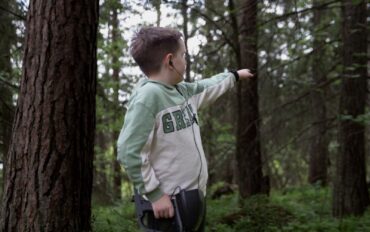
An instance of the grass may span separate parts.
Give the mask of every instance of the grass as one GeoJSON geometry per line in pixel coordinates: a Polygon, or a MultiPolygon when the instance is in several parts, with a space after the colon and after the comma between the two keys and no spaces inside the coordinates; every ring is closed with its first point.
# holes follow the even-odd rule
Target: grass
{"type": "MultiPolygon", "coordinates": [[[[348,217],[344,219],[336,219],[331,217],[331,193],[328,188],[321,188],[313,186],[308,186],[297,188],[290,188],[283,191],[275,191],[271,193],[270,197],[264,196],[255,196],[240,202],[238,194],[234,194],[223,196],[216,200],[207,199],[207,227],[206,231],[211,232],[239,232],[243,231],[258,232],[274,232],[279,231],[294,232],[298,231],[307,232],[338,232],[360,232],[370,231],[370,209],[367,210],[363,217],[348,217]]],[[[134,204],[125,200],[110,206],[99,206],[95,204],[93,207],[93,231],[98,232],[119,232],[134,232],[139,231],[134,212],[134,204]]]]}

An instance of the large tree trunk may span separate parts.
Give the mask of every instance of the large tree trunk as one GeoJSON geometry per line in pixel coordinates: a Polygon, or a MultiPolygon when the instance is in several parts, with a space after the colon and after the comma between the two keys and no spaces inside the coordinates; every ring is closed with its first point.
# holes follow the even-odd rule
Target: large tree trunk
{"type": "MultiPolygon", "coordinates": [[[[312,142],[310,147],[309,174],[308,181],[312,184],[319,183],[324,187],[327,183],[328,150],[328,142],[326,132],[326,122],[325,87],[320,88],[318,87],[312,91],[311,96],[312,124],[312,142]]],[[[314,85],[319,86],[327,80],[324,72],[325,68],[323,65],[324,49],[325,42],[323,37],[319,33],[315,33],[315,31],[320,31],[321,21],[322,15],[321,17],[322,8],[317,8],[314,10],[313,23],[313,29],[314,35],[313,48],[315,52],[313,57],[312,68],[312,74],[314,85]]],[[[313,3],[315,8],[320,5],[320,1],[316,0],[313,3]]]]}
{"type": "Polygon", "coordinates": [[[237,161],[238,179],[240,195],[244,198],[262,192],[262,166],[260,146],[259,123],[258,93],[257,70],[257,0],[244,0],[240,30],[241,39],[240,43],[241,51],[241,67],[251,69],[254,74],[253,80],[246,82],[240,82],[238,86],[238,107],[237,146],[237,161]]]}
{"type": "Polygon", "coordinates": [[[367,74],[367,58],[366,54],[367,48],[367,29],[366,16],[367,12],[366,5],[367,1],[363,0],[357,3],[351,0],[344,0],[342,5],[343,23],[342,27],[343,49],[343,64],[344,70],[342,80],[342,85],[340,103],[339,109],[341,118],[339,132],[339,141],[340,147],[336,167],[336,173],[333,194],[333,215],[336,217],[342,217],[349,214],[362,215],[369,203],[369,195],[366,183],[365,147],[364,124],[355,120],[364,113],[366,102],[367,74]]]}
{"type": "Polygon", "coordinates": [[[91,201],[95,121],[96,63],[96,37],[98,18],[98,1],[73,1],[61,0],[56,2],[50,1],[35,0],[30,2],[26,27],[26,40],[23,63],[23,70],[19,96],[7,162],[8,167],[6,173],[7,183],[5,187],[0,227],[0,231],[53,231],[90,231],[91,201]]]}

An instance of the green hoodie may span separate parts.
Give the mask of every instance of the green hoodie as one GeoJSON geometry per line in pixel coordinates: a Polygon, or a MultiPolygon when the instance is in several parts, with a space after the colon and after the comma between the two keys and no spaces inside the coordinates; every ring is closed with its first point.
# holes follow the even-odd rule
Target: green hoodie
{"type": "Polygon", "coordinates": [[[118,139],[118,160],[124,167],[129,177],[140,194],[144,195],[152,202],[156,201],[165,193],[170,195],[180,189],[189,190],[199,188],[205,195],[208,176],[207,165],[202,145],[197,114],[199,109],[213,102],[228,90],[233,87],[236,80],[232,73],[222,73],[210,78],[193,83],[187,83],[183,82],[173,86],[149,79],[141,79],[135,88],[130,98],[124,124],[118,139]]]}

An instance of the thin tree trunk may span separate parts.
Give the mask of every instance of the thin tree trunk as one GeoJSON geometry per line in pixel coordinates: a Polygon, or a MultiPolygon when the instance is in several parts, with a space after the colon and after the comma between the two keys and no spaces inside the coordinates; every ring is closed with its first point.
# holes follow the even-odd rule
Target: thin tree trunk
{"type": "Polygon", "coordinates": [[[26,26],[26,39],[23,63],[23,69],[17,108],[7,163],[8,167],[6,173],[7,183],[5,188],[1,213],[0,231],[20,231],[24,232],[33,231],[70,231],[74,232],[91,231],[90,219],[91,213],[91,198],[94,144],[95,117],[96,67],[96,36],[98,21],[98,1],[71,1],[63,0],[55,2],[35,0],[30,2],[26,26]]]}
{"type": "Polygon", "coordinates": [[[229,0],[228,4],[228,8],[230,16],[232,26],[233,36],[233,43],[235,44],[236,50],[235,56],[237,65],[237,68],[240,69],[242,68],[241,59],[241,54],[239,36],[239,27],[237,18],[237,14],[234,2],[234,0],[229,0]]]}
{"type": "MultiPolygon", "coordinates": [[[[93,194],[94,200],[100,204],[108,204],[112,203],[112,198],[113,200],[112,194],[108,189],[112,189],[109,184],[109,182],[106,173],[107,166],[106,163],[107,162],[105,157],[97,154],[104,154],[104,151],[106,151],[110,145],[108,141],[111,141],[111,138],[107,138],[106,134],[100,131],[96,131],[95,142],[95,148],[99,150],[94,157],[93,190],[93,194]]],[[[97,118],[97,125],[102,124],[109,124],[105,118],[97,118]]],[[[110,170],[111,166],[112,165],[108,165],[110,170]]]]}
{"type": "MultiPolygon", "coordinates": [[[[121,199],[121,188],[122,184],[121,171],[121,166],[117,160],[117,143],[113,142],[113,150],[114,153],[112,163],[113,161],[113,191],[114,199],[121,199]]],[[[112,57],[113,73],[112,78],[113,76],[114,85],[113,92],[114,90],[113,97],[114,108],[115,114],[113,114],[117,116],[121,113],[118,109],[119,105],[120,107],[119,100],[119,76],[120,70],[118,53],[113,52],[112,57]]],[[[118,43],[119,37],[119,27],[118,14],[117,9],[114,8],[112,14],[113,12],[112,19],[112,43],[118,43]]],[[[118,140],[119,132],[117,129],[113,128],[113,134],[112,132],[113,141],[116,141],[118,140]]],[[[113,116],[112,120],[115,121],[115,117],[113,116]]]]}
{"type": "MultiPolygon", "coordinates": [[[[309,171],[309,175],[308,179],[309,183],[314,184],[318,182],[324,187],[327,183],[328,152],[328,142],[326,132],[326,109],[325,87],[313,89],[311,96],[311,104],[313,125],[312,126],[312,142],[310,148],[309,171]]],[[[324,38],[318,33],[314,33],[313,49],[317,52],[314,53],[312,65],[312,74],[314,85],[319,86],[327,81],[324,71],[323,61],[325,44],[324,38]]],[[[320,29],[321,21],[321,13],[323,9],[321,8],[315,8],[313,19],[313,31],[320,29]]],[[[314,0],[313,7],[317,7],[320,5],[320,1],[314,0]]]]}
{"type": "Polygon", "coordinates": [[[242,8],[242,19],[240,27],[240,32],[241,38],[240,42],[241,52],[241,67],[251,69],[254,74],[254,78],[248,82],[240,82],[238,85],[238,106],[237,147],[237,154],[236,158],[238,167],[239,187],[240,194],[242,198],[248,197],[262,192],[263,181],[262,174],[262,164],[260,147],[259,120],[258,93],[257,54],[257,0],[244,0],[242,8]]]}
{"type": "Polygon", "coordinates": [[[340,146],[339,153],[336,165],[336,173],[333,192],[333,215],[336,217],[341,217],[352,214],[357,215],[362,215],[369,204],[369,195],[366,183],[365,141],[365,127],[363,123],[356,121],[360,115],[364,114],[366,102],[367,76],[367,58],[366,54],[367,48],[367,25],[366,21],[367,17],[366,0],[359,1],[345,0],[342,3],[342,11],[343,21],[342,28],[343,50],[343,73],[341,94],[339,110],[341,118],[339,132],[339,142],[340,146]]]}
{"type": "Polygon", "coordinates": [[[154,6],[156,10],[157,14],[157,18],[156,23],[157,27],[160,27],[161,17],[161,0],[154,0],[153,3],[154,6]]]}
{"type": "Polygon", "coordinates": [[[183,18],[183,28],[184,42],[186,50],[186,60],[187,64],[185,80],[186,82],[190,82],[191,80],[190,74],[191,68],[191,63],[190,56],[188,50],[188,40],[189,36],[188,29],[188,14],[187,12],[188,8],[187,4],[187,0],[182,0],[181,5],[182,6],[181,10],[183,18]]]}

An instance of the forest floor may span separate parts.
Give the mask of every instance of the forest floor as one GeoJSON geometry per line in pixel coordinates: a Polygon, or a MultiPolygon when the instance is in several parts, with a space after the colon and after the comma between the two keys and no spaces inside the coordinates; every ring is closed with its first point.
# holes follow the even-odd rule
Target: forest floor
{"type": "MultiPolygon", "coordinates": [[[[243,201],[244,206],[240,207],[238,194],[236,193],[222,196],[218,199],[207,199],[207,221],[206,232],[239,232],[243,231],[254,232],[267,232],[284,231],[295,232],[299,231],[308,232],[317,232],[321,231],[330,232],[338,231],[349,232],[366,232],[370,231],[370,207],[363,217],[348,217],[344,219],[334,219],[331,215],[331,191],[327,188],[323,188],[312,186],[285,189],[282,191],[273,191],[269,197],[263,196],[256,196],[243,201]]],[[[93,232],[139,232],[134,211],[134,204],[127,199],[110,206],[105,206],[93,204],[93,232]]]]}

